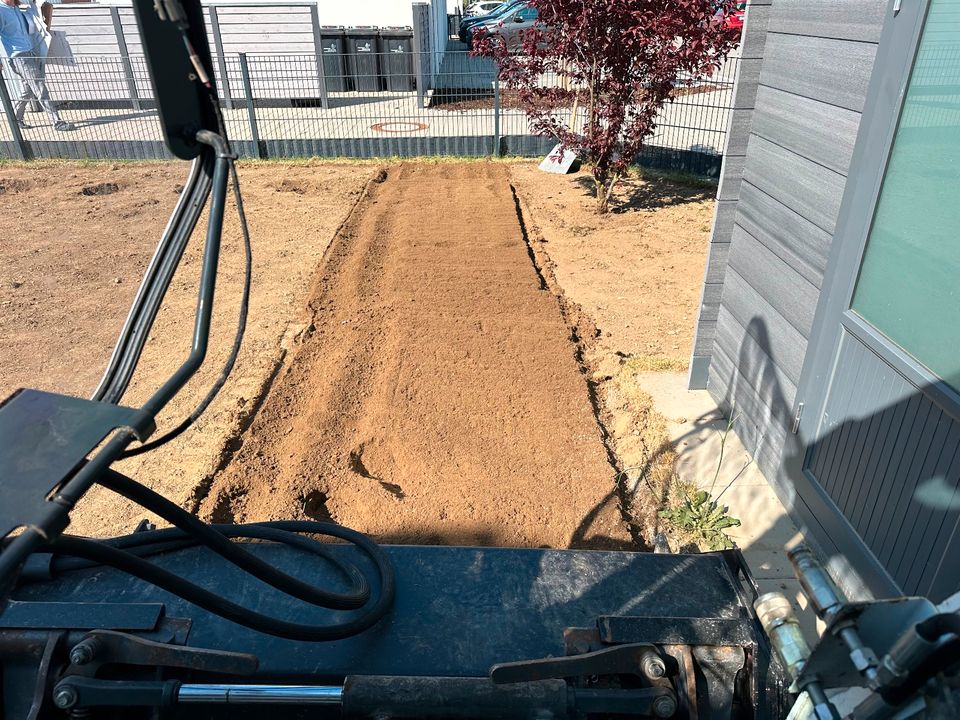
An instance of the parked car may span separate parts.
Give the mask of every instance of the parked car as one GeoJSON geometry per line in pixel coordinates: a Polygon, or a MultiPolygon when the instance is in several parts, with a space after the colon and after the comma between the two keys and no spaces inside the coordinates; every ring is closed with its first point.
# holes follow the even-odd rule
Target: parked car
{"type": "Polygon", "coordinates": [[[504,3],[497,9],[488,15],[477,16],[473,17],[467,17],[461,20],[459,27],[459,37],[461,41],[470,44],[469,32],[471,28],[502,17],[507,14],[510,10],[520,5],[525,5],[527,0],[511,0],[504,3]]]}
{"type": "Polygon", "coordinates": [[[744,19],[747,2],[738,2],[735,11],[726,18],[726,26],[733,29],[743,30],[744,19]]]}
{"type": "Polygon", "coordinates": [[[464,12],[464,17],[475,17],[488,15],[496,10],[505,4],[505,0],[480,0],[469,5],[464,12]]]}
{"type": "Polygon", "coordinates": [[[521,3],[500,17],[473,27],[469,31],[468,45],[473,49],[476,43],[483,37],[492,36],[495,43],[503,43],[507,48],[514,49],[521,45],[524,32],[534,28],[539,24],[539,11],[525,3],[521,3]]]}
{"type": "MultiPolygon", "coordinates": [[[[737,2],[734,11],[724,17],[724,26],[729,29],[742,30],[744,22],[744,18],[746,10],[747,2],[737,2]]],[[[718,7],[716,15],[719,16],[722,12],[722,7],[718,7]]]]}

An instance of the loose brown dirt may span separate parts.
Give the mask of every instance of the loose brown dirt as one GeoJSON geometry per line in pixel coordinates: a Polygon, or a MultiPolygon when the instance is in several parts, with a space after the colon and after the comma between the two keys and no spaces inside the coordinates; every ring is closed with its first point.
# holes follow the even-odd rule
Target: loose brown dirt
{"type": "MultiPolygon", "coordinates": [[[[391,541],[627,548],[649,539],[656,497],[642,506],[625,489],[666,479],[672,455],[660,452],[659,466],[638,476],[630,467],[656,456],[663,422],[630,382],[634,370],[685,363],[709,226],[710,192],[663,181],[630,180],[616,197],[614,214],[597,219],[582,179],[542,175],[530,164],[402,164],[381,177],[373,164],[252,164],[241,168],[255,259],[251,317],[240,361],[220,397],[192,429],[161,450],[121,463],[118,468],[207,518],[246,520],[298,517],[331,518],[391,541]],[[627,527],[619,505],[641,518],[627,527]]],[[[86,396],[95,386],[186,171],[181,164],[60,164],[0,165],[0,379],[0,398],[21,385],[86,396]]],[[[198,237],[183,260],[125,403],[138,403],[182,361],[189,343],[200,258],[198,237]]],[[[209,363],[160,418],[160,428],[171,427],[192,409],[218,372],[233,336],[242,271],[238,225],[228,213],[209,363]]],[[[74,513],[72,531],[100,536],[126,533],[146,514],[104,491],[91,493],[74,513]]]]}
{"type": "Polygon", "coordinates": [[[685,370],[690,352],[716,188],[681,182],[652,175],[626,178],[615,192],[608,215],[595,214],[591,177],[584,172],[562,177],[539,172],[534,165],[517,165],[510,170],[528,222],[532,248],[545,259],[545,271],[563,291],[567,302],[596,323],[597,333],[585,346],[584,362],[590,369],[590,379],[607,442],[618,462],[617,489],[622,509],[630,520],[633,537],[647,545],[659,533],[665,533],[674,548],[686,543],[660,521],[658,510],[676,504],[683,494],[674,469],[676,453],[667,436],[666,423],[639,382],[640,373],[651,370],[685,370]]]}
{"type": "Polygon", "coordinates": [[[330,518],[388,541],[523,546],[623,547],[631,544],[612,492],[614,475],[590,401],[587,383],[557,300],[532,264],[504,166],[475,163],[462,165],[403,165],[391,168],[331,246],[320,278],[311,295],[312,322],[294,358],[274,387],[229,466],[216,479],[201,512],[212,519],[249,521],[296,517],[330,518]],[[458,221],[466,189],[480,216],[458,221]]]}
{"type": "MultiPolygon", "coordinates": [[[[21,386],[85,396],[90,395],[103,371],[134,294],[187,173],[185,163],[116,164],[42,163],[0,165],[0,399],[21,386]]],[[[303,327],[305,293],[328,243],[377,168],[371,165],[305,164],[251,164],[239,168],[252,237],[254,263],[250,318],[243,348],[228,385],[195,426],[169,445],[117,467],[185,506],[215,470],[223,452],[248,421],[258,397],[283,360],[282,339],[303,327]]],[[[202,235],[196,234],[174,279],[125,402],[139,403],[181,364],[188,351],[200,265],[202,235]]],[[[227,213],[210,352],[205,367],[171,404],[157,423],[162,430],[174,426],[193,409],[219,372],[234,335],[242,276],[239,227],[232,209],[227,213]]],[[[103,536],[129,532],[146,513],[105,491],[94,491],[74,511],[71,532],[103,536]]]]}
{"type": "Polygon", "coordinates": [[[690,353],[714,205],[715,187],[684,183],[653,175],[625,178],[614,192],[610,213],[600,216],[594,210],[592,177],[585,171],[562,177],[542,172],[533,164],[513,164],[510,175],[529,211],[532,231],[544,242],[544,249],[554,264],[557,280],[569,298],[578,303],[600,328],[600,351],[632,357],[640,370],[686,369],[690,353]]]}

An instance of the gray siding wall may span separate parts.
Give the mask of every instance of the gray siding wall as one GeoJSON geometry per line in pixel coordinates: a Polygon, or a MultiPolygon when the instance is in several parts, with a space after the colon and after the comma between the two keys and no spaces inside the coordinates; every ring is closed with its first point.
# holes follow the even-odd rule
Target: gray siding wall
{"type": "Polygon", "coordinates": [[[732,107],[728,120],[726,142],[714,216],[703,288],[690,367],[690,386],[694,388],[706,387],[720,303],[734,223],[734,219],[757,94],[771,0],[751,0],[748,5],[736,78],[732,107]]]}
{"type": "Polygon", "coordinates": [[[737,419],[735,427],[768,478],[777,483],[782,451],[794,418],[796,393],[824,271],[882,25],[887,0],[774,0],[765,10],[765,35],[753,110],[736,127],[748,129],[745,151],[731,133],[731,160],[721,186],[708,267],[708,278],[700,311],[690,385],[704,387],[737,419]]]}

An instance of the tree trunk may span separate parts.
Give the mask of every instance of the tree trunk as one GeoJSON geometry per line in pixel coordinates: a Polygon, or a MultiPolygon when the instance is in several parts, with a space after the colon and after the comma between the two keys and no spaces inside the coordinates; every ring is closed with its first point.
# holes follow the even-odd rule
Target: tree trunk
{"type": "Polygon", "coordinates": [[[610,179],[602,179],[594,178],[595,187],[596,209],[597,214],[606,214],[609,210],[609,203],[614,189],[620,178],[620,174],[614,174],[610,179]]]}
{"type": "Polygon", "coordinates": [[[601,215],[608,213],[609,199],[609,194],[605,182],[595,178],[595,187],[596,213],[601,215]]]}

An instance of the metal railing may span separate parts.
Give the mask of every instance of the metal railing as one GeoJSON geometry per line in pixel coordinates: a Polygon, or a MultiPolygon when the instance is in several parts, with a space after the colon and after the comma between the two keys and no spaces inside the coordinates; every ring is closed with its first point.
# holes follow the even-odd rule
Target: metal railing
{"type": "MultiPolygon", "coordinates": [[[[227,129],[236,150],[244,156],[264,158],[301,157],[377,157],[433,155],[543,155],[555,144],[554,138],[533,136],[515,93],[499,86],[493,62],[458,51],[445,53],[438,74],[428,71],[429,57],[407,52],[328,54],[226,54],[213,62],[227,129]]],[[[0,155],[13,158],[149,159],[167,157],[144,57],[94,56],[78,56],[75,65],[46,64],[45,81],[62,117],[76,127],[72,132],[59,132],[42,112],[26,113],[27,128],[18,127],[12,109],[20,90],[9,60],[0,60],[4,80],[0,87],[5,122],[0,122],[0,155]]],[[[732,57],[709,79],[694,81],[680,79],[674,100],[660,111],[656,129],[640,159],[645,164],[706,174],[718,173],[724,146],[737,60],[732,57]]],[[[573,105],[572,101],[560,103],[554,112],[572,122],[573,105]]],[[[548,75],[541,79],[545,86],[559,86],[562,80],[548,75]]]]}

